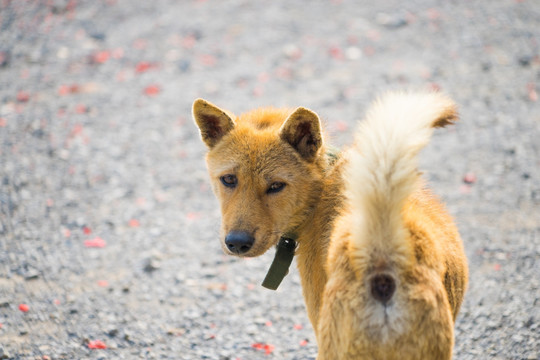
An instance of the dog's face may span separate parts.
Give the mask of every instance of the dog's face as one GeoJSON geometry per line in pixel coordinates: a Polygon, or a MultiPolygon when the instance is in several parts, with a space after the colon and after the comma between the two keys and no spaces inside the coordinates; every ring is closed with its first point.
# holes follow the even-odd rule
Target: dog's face
{"type": "Polygon", "coordinates": [[[225,252],[232,255],[251,257],[261,255],[277,242],[283,234],[292,232],[306,219],[321,191],[321,172],[316,160],[322,144],[319,119],[313,112],[300,108],[293,112],[276,109],[268,109],[251,112],[233,120],[233,116],[203,100],[198,100],[194,103],[193,114],[203,140],[209,149],[206,159],[213,190],[220,202],[222,215],[221,242],[225,252]]]}

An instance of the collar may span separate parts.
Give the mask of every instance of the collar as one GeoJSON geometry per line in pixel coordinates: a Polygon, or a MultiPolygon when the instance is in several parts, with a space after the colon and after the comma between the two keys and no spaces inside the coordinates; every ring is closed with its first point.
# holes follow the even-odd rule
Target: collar
{"type": "Polygon", "coordinates": [[[276,290],[284,278],[289,273],[289,268],[292,262],[297,244],[296,240],[298,236],[290,234],[284,234],[280,239],[276,247],[276,251],[274,259],[270,267],[262,284],[263,287],[272,290],[276,290]]]}

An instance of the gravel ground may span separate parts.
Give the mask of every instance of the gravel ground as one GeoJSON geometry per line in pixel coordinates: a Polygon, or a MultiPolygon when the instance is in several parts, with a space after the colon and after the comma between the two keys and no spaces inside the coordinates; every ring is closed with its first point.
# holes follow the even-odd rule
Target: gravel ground
{"type": "Polygon", "coordinates": [[[260,105],[305,106],[317,111],[324,119],[334,145],[343,146],[351,142],[351,129],[377,94],[390,89],[438,87],[452,96],[460,105],[462,121],[453,128],[439,131],[421,159],[428,179],[458,221],[470,263],[470,287],[456,326],[455,359],[540,359],[540,3],[534,0],[450,1],[421,0],[372,2],[316,0],[312,1],[186,0],[0,1],[0,359],[314,359],[317,349],[313,332],[306,315],[297,270],[293,270],[276,293],[259,286],[273,256],[244,260],[223,256],[217,237],[221,215],[209,186],[203,159],[205,149],[190,118],[191,101],[200,96],[238,113],[260,105]]]}

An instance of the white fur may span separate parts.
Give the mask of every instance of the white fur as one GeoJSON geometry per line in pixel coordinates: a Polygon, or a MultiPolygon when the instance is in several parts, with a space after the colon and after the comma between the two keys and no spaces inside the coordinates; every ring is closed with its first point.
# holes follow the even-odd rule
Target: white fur
{"type": "Polygon", "coordinates": [[[454,103],[445,96],[437,93],[391,93],[374,103],[368,112],[366,120],[361,124],[356,141],[357,146],[351,151],[346,188],[346,193],[353,217],[357,219],[353,234],[355,246],[364,256],[366,247],[397,256],[396,261],[401,256],[411,257],[412,251],[408,244],[401,241],[404,237],[401,219],[401,211],[405,201],[418,185],[417,154],[428,142],[433,131],[433,126],[444,114],[453,113],[454,103]]]}

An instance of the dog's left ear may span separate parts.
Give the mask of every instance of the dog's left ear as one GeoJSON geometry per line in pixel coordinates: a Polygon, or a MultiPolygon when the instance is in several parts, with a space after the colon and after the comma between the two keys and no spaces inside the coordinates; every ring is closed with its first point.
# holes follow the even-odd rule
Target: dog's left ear
{"type": "Polygon", "coordinates": [[[231,131],[234,127],[234,122],[227,113],[216,106],[205,100],[201,99],[196,99],[193,105],[193,117],[198,127],[199,127],[202,139],[209,148],[214,147],[221,139],[225,135],[231,131]]]}
{"type": "Polygon", "coordinates": [[[305,159],[312,162],[315,158],[318,150],[322,144],[322,137],[320,120],[317,114],[310,110],[302,107],[299,107],[286,119],[280,130],[280,137],[298,151],[299,154],[305,159]]]}

